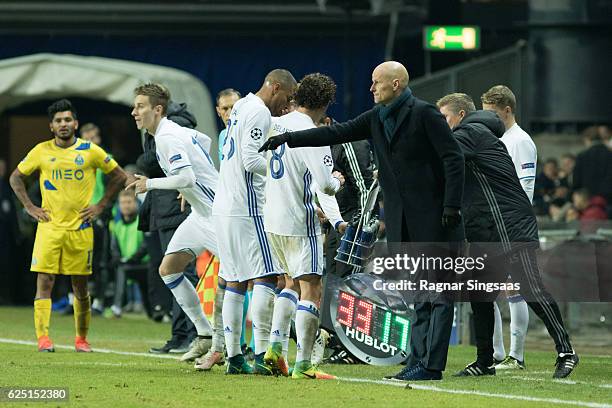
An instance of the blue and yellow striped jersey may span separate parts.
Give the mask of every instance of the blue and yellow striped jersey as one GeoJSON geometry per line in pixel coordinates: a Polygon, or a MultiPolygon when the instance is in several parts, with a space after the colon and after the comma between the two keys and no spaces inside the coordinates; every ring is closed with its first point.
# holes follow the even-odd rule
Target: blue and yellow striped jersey
{"type": "Polygon", "coordinates": [[[81,228],[82,220],[79,215],[80,211],[90,205],[96,181],[96,169],[100,169],[106,174],[113,170],[118,164],[100,147],[77,137],[76,143],[67,148],[60,148],[55,144],[54,139],[40,143],[33,148],[19,164],[18,168],[21,173],[28,175],[37,170],[40,170],[40,186],[43,200],[42,207],[48,210],[51,220],[49,226],[62,229],[75,230],[81,228]]]}

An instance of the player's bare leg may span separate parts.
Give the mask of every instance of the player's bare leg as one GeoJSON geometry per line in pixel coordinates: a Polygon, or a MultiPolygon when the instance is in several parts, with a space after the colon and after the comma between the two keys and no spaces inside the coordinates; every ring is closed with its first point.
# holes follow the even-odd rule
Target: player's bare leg
{"type": "Polygon", "coordinates": [[[86,338],[87,337],[91,316],[91,305],[88,287],[88,276],[74,275],[71,278],[72,287],[75,298],[74,301],[74,316],[76,336],[75,339],[75,350],[78,352],[92,352],[91,348],[86,338]]]}
{"type": "Polygon", "coordinates": [[[178,304],[193,323],[196,328],[198,336],[191,349],[182,356],[181,360],[186,361],[191,361],[205,354],[210,349],[212,342],[212,328],[202,309],[197,293],[193,285],[184,277],[184,271],[187,266],[194,258],[193,254],[189,252],[177,252],[164,255],[159,270],[160,275],[166,286],[170,289],[178,304]]]}
{"type": "Polygon", "coordinates": [[[55,350],[52,342],[49,337],[49,329],[51,313],[51,308],[52,304],[51,299],[51,294],[55,281],[55,276],[56,275],[38,272],[37,275],[37,285],[34,303],[34,318],[35,330],[38,342],[38,350],[42,352],[54,352],[55,350]]]}

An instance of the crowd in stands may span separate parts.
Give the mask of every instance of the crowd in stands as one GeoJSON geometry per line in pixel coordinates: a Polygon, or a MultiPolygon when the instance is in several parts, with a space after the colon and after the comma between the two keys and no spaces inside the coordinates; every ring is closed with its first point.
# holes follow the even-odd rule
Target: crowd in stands
{"type": "Polygon", "coordinates": [[[536,213],[542,219],[558,222],[588,221],[607,220],[612,217],[612,132],[609,126],[591,126],[584,130],[583,137],[586,148],[576,156],[572,154],[565,154],[558,160],[554,158],[548,158],[538,167],[541,169],[537,176],[533,202],[536,213]]]}

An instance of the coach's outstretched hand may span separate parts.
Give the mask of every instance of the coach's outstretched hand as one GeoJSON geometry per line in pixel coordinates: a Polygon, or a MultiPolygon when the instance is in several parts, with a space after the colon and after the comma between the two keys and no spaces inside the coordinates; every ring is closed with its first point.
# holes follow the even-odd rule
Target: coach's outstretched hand
{"type": "Polygon", "coordinates": [[[449,229],[454,229],[460,224],[461,220],[461,214],[460,209],[455,208],[451,207],[444,207],[442,219],[442,226],[449,229]]]}
{"type": "Polygon", "coordinates": [[[284,133],[276,136],[271,137],[267,140],[264,143],[258,151],[259,152],[263,152],[269,150],[274,150],[283,144],[290,140],[290,135],[289,131],[284,133]]]}

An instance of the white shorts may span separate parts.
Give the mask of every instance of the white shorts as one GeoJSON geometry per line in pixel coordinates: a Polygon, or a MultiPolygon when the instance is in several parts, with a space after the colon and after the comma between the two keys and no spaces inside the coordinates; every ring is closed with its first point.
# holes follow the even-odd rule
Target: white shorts
{"type": "Polygon", "coordinates": [[[221,278],[231,282],[242,282],[267,276],[281,274],[277,262],[272,253],[264,228],[263,217],[237,216],[214,216],[213,221],[219,246],[222,269],[221,278]]]}
{"type": "Polygon", "coordinates": [[[322,235],[316,235],[311,237],[305,236],[285,236],[272,233],[267,233],[275,255],[281,268],[288,275],[294,279],[304,275],[312,274],[319,275],[323,275],[323,242],[322,235]]]}
{"type": "Polygon", "coordinates": [[[173,235],[166,251],[166,255],[179,252],[189,252],[195,257],[199,256],[204,250],[208,250],[219,257],[219,251],[216,236],[211,217],[206,217],[202,216],[197,213],[192,211],[190,215],[181,223],[173,235]]]}

